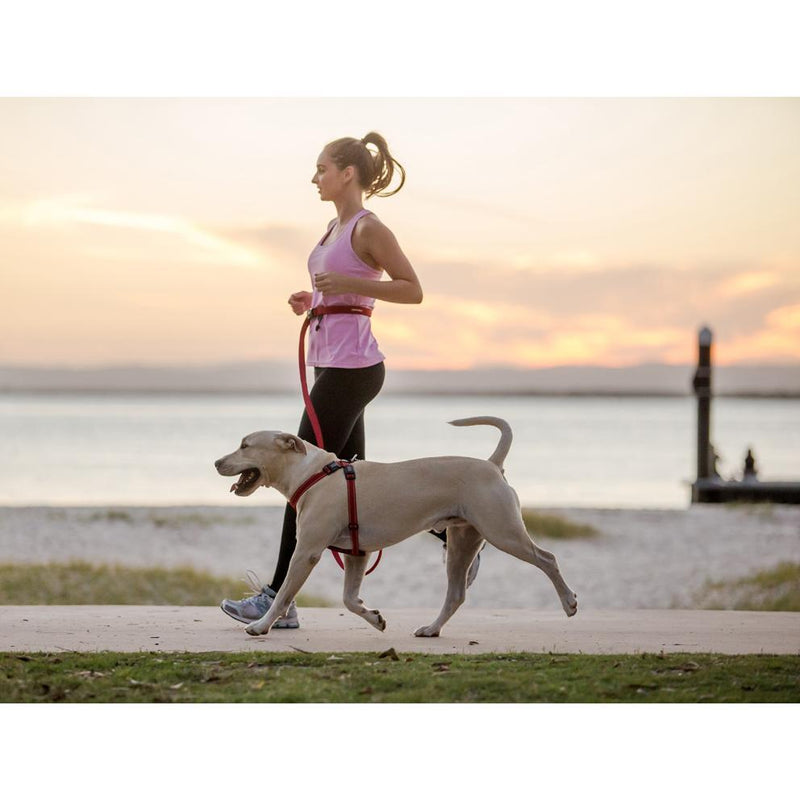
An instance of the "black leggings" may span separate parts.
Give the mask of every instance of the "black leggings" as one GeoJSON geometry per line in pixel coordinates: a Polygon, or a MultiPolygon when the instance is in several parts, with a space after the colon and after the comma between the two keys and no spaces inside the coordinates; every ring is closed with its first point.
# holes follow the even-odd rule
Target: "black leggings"
{"type": "MultiPolygon", "coordinates": [[[[334,452],[340,459],[350,460],[357,456],[361,459],[365,459],[364,409],[379,393],[384,382],[385,370],[383,361],[373,366],[362,368],[315,368],[315,381],[310,393],[313,406],[318,418],[326,450],[334,452]]],[[[277,592],[285,580],[290,560],[296,545],[296,511],[287,504],[285,511],[278,561],[270,587],[277,592]]],[[[297,436],[316,445],[316,438],[306,412],[304,411],[297,436]]]]}

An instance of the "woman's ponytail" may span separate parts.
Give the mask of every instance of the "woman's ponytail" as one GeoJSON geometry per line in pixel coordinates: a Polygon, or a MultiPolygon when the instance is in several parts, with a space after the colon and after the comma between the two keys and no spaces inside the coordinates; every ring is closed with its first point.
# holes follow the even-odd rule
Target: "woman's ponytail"
{"type": "Polygon", "coordinates": [[[343,169],[351,165],[355,167],[360,183],[368,198],[374,195],[386,197],[396,194],[405,184],[405,171],[401,164],[390,154],[385,138],[375,131],[369,133],[361,139],[349,138],[338,139],[326,146],[326,150],[339,169],[343,169]],[[394,189],[387,191],[396,173],[399,174],[399,183],[394,189]]]}

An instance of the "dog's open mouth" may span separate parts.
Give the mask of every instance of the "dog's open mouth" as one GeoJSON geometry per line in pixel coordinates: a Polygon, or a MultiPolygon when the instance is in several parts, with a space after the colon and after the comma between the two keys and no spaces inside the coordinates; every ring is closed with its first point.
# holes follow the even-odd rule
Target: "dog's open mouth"
{"type": "Polygon", "coordinates": [[[260,470],[253,468],[243,471],[240,476],[239,480],[232,485],[229,491],[239,494],[254,488],[260,477],[260,470]]]}

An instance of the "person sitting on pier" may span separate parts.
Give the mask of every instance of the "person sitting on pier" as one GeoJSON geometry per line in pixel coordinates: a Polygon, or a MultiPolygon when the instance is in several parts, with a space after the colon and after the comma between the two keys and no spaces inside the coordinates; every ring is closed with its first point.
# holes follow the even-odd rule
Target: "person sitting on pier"
{"type": "Polygon", "coordinates": [[[757,469],[755,463],[755,459],[751,448],[748,448],[744,463],[743,480],[746,481],[757,481],[757,469]]]}

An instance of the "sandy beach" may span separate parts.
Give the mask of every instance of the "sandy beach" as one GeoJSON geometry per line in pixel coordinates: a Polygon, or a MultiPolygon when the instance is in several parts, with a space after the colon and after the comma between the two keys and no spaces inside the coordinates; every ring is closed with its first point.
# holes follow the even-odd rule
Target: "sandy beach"
{"type": "MultiPolygon", "coordinates": [[[[791,506],[735,507],[696,506],[681,510],[541,509],[599,529],[601,535],[591,540],[564,541],[540,539],[539,543],[557,555],[565,578],[578,595],[581,610],[693,608],[693,596],[706,582],[742,577],[785,561],[800,561],[800,508],[791,506]]],[[[218,575],[243,577],[246,569],[254,569],[265,582],[271,578],[277,554],[282,508],[276,507],[225,508],[224,507],[6,507],[0,509],[0,563],[64,562],[75,559],[101,564],[174,567],[189,566],[218,575]]],[[[437,607],[443,599],[446,584],[440,543],[424,533],[386,551],[379,568],[366,579],[362,595],[370,605],[399,608],[437,607]]],[[[483,553],[479,576],[468,595],[466,607],[560,609],[550,582],[538,570],[488,546],[483,553]]],[[[339,606],[343,575],[332,558],[325,557],[307,581],[304,592],[339,606]]]]}

